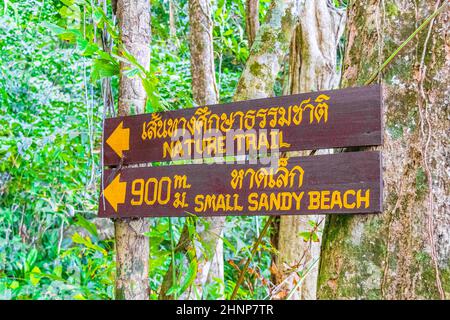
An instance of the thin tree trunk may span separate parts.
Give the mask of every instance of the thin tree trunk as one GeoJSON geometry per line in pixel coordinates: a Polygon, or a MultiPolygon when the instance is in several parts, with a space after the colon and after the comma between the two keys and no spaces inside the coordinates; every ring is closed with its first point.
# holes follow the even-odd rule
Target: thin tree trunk
{"type": "MultiPolygon", "coordinates": [[[[330,216],[324,231],[318,286],[318,297],[324,299],[344,298],[355,299],[430,299],[450,297],[450,234],[448,129],[450,125],[449,119],[450,57],[448,47],[449,6],[407,46],[378,79],[384,86],[384,141],[383,148],[384,192],[383,213],[378,215],[344,216],[330,216]]],[[[443,1],[413,1],[385,0],[366,3],[352,1],[348,10],[347,40],[342,87],[362,85],[380,65],[415,28],[440,5],[443,1]]]]}
{"type": "Polygon", "coordinates": [[[179,48],[180,43],[178,38],[177,35],[177,28],[176,24],[177,18],[177,12],[176,10],[177,8],[175,0],[169,0],[169,37],[170,37],[169,41],[167,41],[168,48],[176,54],[179,48]]]}
{"type": "MultiPolygon", "coordinates": [[[[336,66],[338,45],[345,25],[345,14],[327,5],[327,0],[306,0],[300,18],[300,22],[292,39],[289,60],[289,80],[286,94],[294,94],[313,91],[331,89],[337,87],[339,80],[339,73],[336,66]]],[[[319,234],[319,242],[305,242],[303,238],[299,236],[299,232],[309,232],[312,228],[308,221],[313,221],[317,224],[322,221],[323,216],[306,215],[308,216],[281,216],[278,221],[279,225],[274,229],[279,231],[276,238],[278,252],[275,257],[275,266],[272,266],[275,283],[278,287],[274,295],[279,298],[284,298],[294,289],[290,299],[315,299],[316,295],[318,267],[317,261],[320,254],[320,232],[319,234]],[[302,285],[296,286],[300,279],[298,272],[310,269],[302,281],[302,285]]],[[[303,157],[310,152],[299,152],[303,157]]],[[[323,228],[323,222],[319,227],[323,228]]]]}
{"type": "Polygon", "coordinates": [[[253,44],[260,25],[259,20],[259,0],[246,0],[246,30],[248,38],[249,48],[251,48],[253,44]]]}
{"type": "MultiPolygon", "coordinates": [[[[148,219],[116,219],[114,223],[116,244],[116,278],[115,295],[116,299],[136,299],[143,300],[149,298],[148,268],[149,264],[149,239],[142,234],[148,230],[148,219]]],[[[117,0],[117,15],[120,33],[120,38],[124,47],[133,55],[142,66],[148,69],[150,61],[150,0],[117,0]]],[[[122,62],[120,67],[121,73],[120,79],[118,112],[119,116],[129,115],[134,108],[136,114],[145,112],[146,94],[139,78],[129,78],[122,73],[128,66],[122,62]]]]}
{"type": "Polygon", "coordinates": [[[218,103],[218,93],[216,83],[214,60],[213,40],[212,36],[213,22],[211,16],[211,0],[189,0],[190,37],[191,68],[192,80],[192,90],[194,101],[197,105],[208,105],[218,103]]]}
{"type": "MultiPolygon", "coordinates": [[[[273,95],[273,86],[280,69],[281,62],[288,51],[291,37],[298,20],[300,1],[292,0],[273,0],[268,12],[266,20],[258,32],[254,45],[251,50],[250,55],[240,79],[237,88],[234,98],[235,101],[259,98],[273,95]]],[[[172,271],[173,265],[171,264],[164,278],[159,295],[160,299],[173,299],[173,295],[167,295],[168,290],[171,288],[173,281],[172,271]]],[[[185,241],[188,237],[188,229],[185,227],[182,232],[180,239],[177,245],[177,251],[182,251],[186,252],[192,244],[190,241],[185,241]]],[[[209,236],[214,234],[213,239],[220,239],[216,236],[222,234],[222,228],[214,230],[210,229],[209,236]]]]}
{"type": "MultiPolygon", "coordinates": [[[[213,42],[212,33],[213,24],[211,16],[211,5],[210,0],[190,0],[189,5],[190,35],[191,68],[192,80],[192,90],[194,101],[196,105],[209,105],[218,103],[218,94],[215,75],[213,42]]],[[[222,232],[225,222],[225,217],[207,217],[197,223],[197,232],[199,241],[194,242],[197,262],[197,273],[194,282],[190,288],[179,298],[184,299],[200,299],[205,298],[203,291],[205,284],[210,284],[216,282],[219,278],[223,284],[223,251],[222,232]]],[[[172,275],[166,274],[163,288],[161,298],[170,299],[174,296],[165,296],[165,290],[169,283],[173,284],[172,275]]],[[[189,238],[188,229],[184,227],[180,238],[184,241],[189,238]]],[[[223,285],[220,284],[219,295],[223,296],[223,285]]]]}
{"type": "Polygon", "coordinates": [[[234,96],[235,101],[268,97],[273,95],[274,84],[277,76],[280,70],[282,61],[289,49],[289,45],[296,25],[298,23],[299,11],[304,2],[300,0],[273,0],[267,13],[264,24],[260,27],[255,39],[255,42],[251,48],[250,55],[237,86],[237,89],[234,96]]]}
{"type": "Polygon", "coordinates": [[[176,0],[169,0],[169,33],[171,38],[175,38],[176,36],[176,7],[174,1],[176,0]]]}
{"type": "MultiPolygon", "coordinates": [[[[210,0],[190,0],[189,5],[190,35],[191,69],[192,79],[192,89],[194,101],[196,105],[209,105],[218,103],[218,94],[215,76],[214,57],[212,31],[213,25],[211,17],[211,5],[210,0]]],[[[207,217],[201,220],[205,222],[198,222],[197,229],[198,237],[200,240],[195,242],[195,247],[197,263],[197,273],[194,282],[190,288],[179,298],[184,299],[203,299],[203,288],[207,282],[217,282],[217,279],[223,279],[223,244],[221,238],[225,221],[225,217],[207,217]]],[[[169,271],[171,272],[166,273],[160,293],[160,298],[165,299],[171,299],[175,296],[166,294],[167,290],[174,284],[172,266],[172,262],[169,271]]],[[[185,246],[192,245],[192,241],[189,237],[187,226],[184,226],[180,240],[183,241],[185,246]]],[[[177,247],[180,248],[180,241],[177,247]]],[[[223,295],[223,286],[221,290],[223,295]]]]}

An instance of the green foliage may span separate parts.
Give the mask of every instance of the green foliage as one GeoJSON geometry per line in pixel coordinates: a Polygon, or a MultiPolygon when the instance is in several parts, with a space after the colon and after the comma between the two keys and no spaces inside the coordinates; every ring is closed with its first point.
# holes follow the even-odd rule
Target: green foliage
{"type": "Polygon", "coordinates": [[[308,223],[310,227],[310,230],[301,232],[299,234],[300,238],[301,236],[305,242],[319,242],[319,234],[321,233],[321,229],[319,229],[319,225],[316,221],[312,220],[311,219],[308,223]]]}
{"type": "MultiPolygon", "coordinates": [[[[252,247],[268,217],[254,217],[249,216],[245,217],[227,217],[227,221],[224,233],[228,239],[228,242],[224,242],[225,254],[225,293],[226,299],[230,297],[235,286],[239,272],[243,267],[247,258],[251,255],[251,251],[252,247]]],[[[266,299],[269,295],[269,289],[268,285],[271,276],[269,268],[274,251],[270,243],[270,237],[265,237],[259,247],[255,257],[253,257],[243,283],[239,288],[236,299],[266,299]]]]}
{"type": "MultiPolygon", "coordinates": [[[[8,2],[8,12],[0,17],[0,62],[2,67],[0,77],[1,89],[0,114],[0,294],[3,298],[32,299],[74,298],[78,295],[87,298],[103,298],[111,295],[111,277],[103,272],[109,268],[113,253],[86,251],[84,243],[77,243],[63,236],[65,232],[74,222],[74,215],[90,213],[85,217],[91,217],[95,210],[98,187],[95,183],[99,178],[98,155],[90,146],[99,144],[100,119],[91,103],[86,104],[84,96],[83,66],[80,55],[71,46],[55,40],[53,35],[41,23],[55,18],[53,3],[45,3],[45,7],[35,7],[31,3],[17,2],[8,2]]],[[[90,241],[97,249],[108,245],[100,243],[98,239],[90,241]]]]}

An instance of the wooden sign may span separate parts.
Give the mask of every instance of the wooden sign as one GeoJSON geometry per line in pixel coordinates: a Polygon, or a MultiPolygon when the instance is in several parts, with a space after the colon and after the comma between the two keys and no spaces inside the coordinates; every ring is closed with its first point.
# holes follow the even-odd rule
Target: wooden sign
{"type": "Polygon", "coordinates": [[[201,216],[234,215],[274,215],[325,214],[374,213],[381,212],[382,201],[381,158],[380,153],[376,151],[311,156],[286,159],[280,158],[278,168],[264,167],[260,165],[216,164],[201,164],[170,166],[109,169],[104,171],[104,198],[100,196],[99,217],[145,217],[184,216],[191,214],[201,216]]]}
{"type": "Polygon", "coordinates": [[[106,119],[105,124],[104,165],[111,166],[173,160],[174,155],[183,156],[187,159],[193,159],[194,152],[202,158],[221,156],[231,143],[236,154],[248,154],[251,147],[259,151],[264,147],[270,151],[276,148],[280,151],[291,151],[339,147],[380,145],[382,141],[381,114],[381,89],[379,85],[310,93],[261,99],[172,111],[106,119]],[[183,141],[171,141],[176,132],[188,135],[183,141]],[[226,140],[225,135],[232,130],[242,130],[242,134],[235,134],[231,140],[226,140]],[[204,133],[210,130],[216,130],[222,137],[205,137],[204,133]]]}

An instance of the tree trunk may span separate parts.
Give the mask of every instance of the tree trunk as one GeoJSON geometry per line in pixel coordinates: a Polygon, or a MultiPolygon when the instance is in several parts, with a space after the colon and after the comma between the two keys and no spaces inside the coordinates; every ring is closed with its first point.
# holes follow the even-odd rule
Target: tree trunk
{"type": "MultiPolygon", "coordinates": [[[[299,2],[294,0],[273,0],[265,22],[261,27],[259,31],[242,75],[241,75],[234,98],[235,101],[260,98],[273,95],[273,86],[280,69],[281,62],[288,50],[291,37],[296,25],[298,21],[299,7],[299,2]]],[[[174,297],[167,295],[167,291],[171,288],[173,282],[172,275],[172,263],[164,278],[159,295],[159,299],[171,299],[174,297]]],[[[177,251],[187,251],[192,242],[184,240],[188,237],[188,229],[185,227],[182,232],[180,239],[177,245],[177,251]]],[[[214,239],[218,240],[217,236],[222,234],[223,226],[214,230],[210,228],[208,234],[214,239]]]]}
{"type": "Polygon", "coordinates": [[[169,0],[169,34],[172,39],[175,38],[176,38],[176,7],[174,1],[176,0],[169,0]]]}
{"type": "Polygon", "coordinates": [[[218,103],[218,93],[216,83],[214,60],[213,40],[212,35],[213,24],[211,16],[211,0],[189,0],[190,42],[191,63],[192,85],[192,90],[194,101],[198,106],[216,104],[218,103]]]}
{"type": "MultiPolygon", "coordinates": [[[[300,22],[292,39],[289,60],[289,79],[286,94],[295,94],[313,91],[331,89],[337,87],[340,73],[337,69],[337,54],[338,46],[345,24],[345,14],[332,7],[327,6],[327,0],[306,0],[304,7],[300,16],[300,22]]],[[[290,299],[316,299],[318,266],[317,260],[320,254],[320,232],[319,234],[319,242],[305,242],[303,238],[299,236],[299,232],[307,232],[311,230],[310,221],[314,221],[321,230],[323,216],[305,215],[307,216],[281,216],[277,227],[278,233],[276,238],[278,253],[275,257],[274,276],[275,283],[278,287],[275,296],[283,299],[294,289],[290,299]],[[301,285],[295,286],[301,279],[298,274],[299,270],[304,272],[309,269],[309,272],[303,278],[301,285]]],[[[299,153],[303,156],[308,155],[309,151],[299,153]]]]}
{"type": "MultiPolygon", "coordinates": [[[[191,66],[192,84],[192,90],[194,101],[198,106],[216,104],[219,102],[215,73],[213,41],[213,22],[211,16],[211,0],[189,0],[190,39],[191,66]]],[[[213,279],[223,279],[223,241],[221,240],[222,232],[225,222],[225,217],[206,217],[204,226],[202,222],[198,223],[197,230],[199,237],[199,241],[195,244],[198,266],[197,275],[193,285],[190,291],[190,299],[203,298],[203,287],[208,279],[212,282],[218,282],[213,279]]],[[[223,285],[220,285],[221,296],[223,297],[223,285]]]]}
{"type": "Polygon", "coordinates": [[[177,28],[176,24],[177,16],[176,5],[175,0],[169,0],[169,38],[167,42],[168,49],[173,52],[172,53],[176,54],[179,48],[180,42],[177,36],[177,28]]]}
{"type": "Polygon", "coordinates": [[[246,0],[246,30],[248,38],[248,44],[249,48],[251,48],[253,44],[260,25],[259,20],[259,0],[246,0]]]}
{"type": "MultiPolygon", "coordinates": [[[[324,232],[318,286],[318,297],[324,299],[344,298],[381,299],[430,299],[450,297],[450,233],[449,182],[448,129],[450,125],[449,117],[450,59],[448,37],[448,4],[446,9],[407,46],[378,79],[384,84],[384,134],[383,155],[384,185],[383,213],[378,215],[344,216],[329,216],[324,232]]],[[[380,65],[442,1],[414,1],[386,0],[367,3],[352,1],[348,10],[347,40],[342,87],[362,85],[380,65]]]]}
{"type": "MultiPolygon", "coordinates": [[[[142,234],[148,230],[148,219],[116,219],[114,223],[116,244],[116,278],[115,295],[116,299],[136,299],[143,300],[149,298],[148,268],[149,264],[149,239],[142,234]]],[[[148,69],[150,61],[150,0],[117,0],[117,15],[121,40],[123,45],[129,53],[133,55],[142,66],[148,69]]],[[[121,61],[120,68],[121,72],[120,79],[118,112],[119,116],[129,115],[134,108],[136,114],[145,112],[146,94],[140,79],[136,77],[132,79],[127,77],[123,72],[129,66],[121,61]]]]}
{"type": "Polygon", "coordinates": [[[268,97],[273,95],[274,84],[277,76],[280,70],[282,61],[289,49],[289,45],[296,25],[298,21],[300,7],[305,1],[291,0],[273,0],[268,11],[264,24],[261,26],[257,34],[244,70],[238,83],[236,92],[234,96],[235,101],[268,97]]]}

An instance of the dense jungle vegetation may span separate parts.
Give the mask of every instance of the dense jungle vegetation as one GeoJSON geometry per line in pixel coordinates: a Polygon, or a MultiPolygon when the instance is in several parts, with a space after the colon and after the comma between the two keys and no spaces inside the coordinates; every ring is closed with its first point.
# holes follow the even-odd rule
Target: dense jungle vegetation
{"type": "MultiPolygon", "coordinates": [[[[450,289],[450,229],[448,148],[450,59],[448,39],[449,11],[446,1],[387,0],[371,2],[327,0],[132,0],[0,0],[0,299],[113,299],[117,298],[184,299],[449,299],[450,289]],[[365,85],[376,83],[383,85],[383,145],[376,148],[383,153],[383,212],[377,215],[311,216],[227,216],[224,224],[209,217],[139,219],[146,227],[144,244],[149,247],[148,272],[136,281],[131,274],[118,289],[118,229],[133,225],[127,220],[97,218],[97,211],[101,191],[103,126],[104,119],[122,114],[138,113],[118,98],[128,80],[128,88],[140,89],[145,113],[191,108],[202,105],[365,85]],[[127,36],[133,46],[140,37],[147,39],[151,35],[149,43],[136,49],[141,56],[131,54],[124,43],[127,36]],[[206,235],[209,227],[219,232],[213,240],[206,235]],[[210,71],[197,75],[191,69],[196,67],[210,71]],[[123,34],[137,30],[143,34],[135,37],[123,34]],[[128,26],[120,23],[131,17],[136,17],[128,26]],[[146,282],[137,289],[133,286],[140,281],[146,282]],[[150,49],[150,59],[141,63],[150,49]],[[208,267],[207,277],[200,277],[208,267]]],[[[316,153],[337,153],[345,150],[327,149],[316,153]]],[[[293,156],[314,155],[307,150],[293,156]]]]}
{"type": "MultiPolygon", "coordinates": [[[[0,12],[0,175],[0,298],[8,299],[112,299],[113,295],[115,263],[113,239],[110,234],[102,236],[92,220],[96,215],[100,176],[100,147],[103,113],[112,117],[111,110],[104,110],[100,79],[107,76],[112,77],[112,94],[117,92],[118,61],[100,49],[100,30],[105,24],[113,36],[117,32],[111,18],[111,4],[104,10],[103,3],[76,0],[30,1],[5,1],[0,12]]],[[[169,1],[152,1],[151,85],[155,90],[156,105],[147,105],[147,113],[159,107],[165,110],[188,108],[193,106],[190,84],[187,1],[176,1],[175,35],[170,33],[168,21],[169,1]]],[[[214,49],[217,61],[217,78],[221,102],[229,102],[249,51],[246,37],[243,2],[223,1],[216,2],[214,9],[214,49]]],[[[240,218],[230,217],[227,222],[227,239],[225,249],[225,289],[232,290],[237,274],[236,265],[249,255],[249,248],[254,240],[256,227],[266,218],[250,217],[240,218]]],[[[172,233],[176,239],[180,233],[185,219],[151,219],[151,228],[148,233],[151,245],[150,283],[153,299],[170,262],[172,248],[168,233],[172,233]]],[[[264,298],[268,293],[259,284],[269,277],[268,265],[270,261],[267,242],[257,257],[260,264],[239,294],[244,298],[264,298]]],[[[268,1],[261,1],[259,15],[263,17],[268,6],[268,1]]],[[[189,278],[179,280],[180,289],[188,284],[189,278]]],[[[215,288],[210,288],[212,298],[215,288]]]]}

